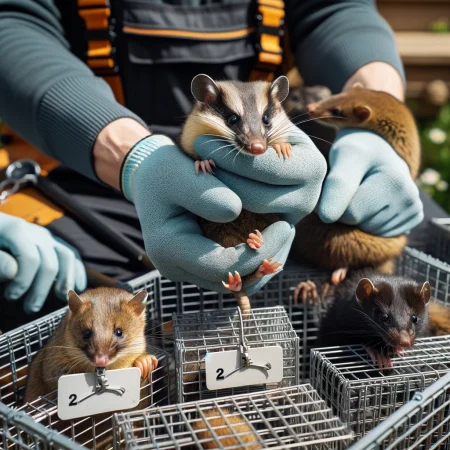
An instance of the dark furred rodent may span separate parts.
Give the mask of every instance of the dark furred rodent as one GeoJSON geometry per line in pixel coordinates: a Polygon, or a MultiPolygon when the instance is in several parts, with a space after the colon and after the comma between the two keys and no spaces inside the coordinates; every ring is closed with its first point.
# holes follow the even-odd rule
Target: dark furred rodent
{"type": "Polygon", "coordinates": [[[428,306],[431,296],[431,288],[428,282],[420,284],[408,278],[392,275],[384,275],[371,270],[362,270],[354,272],[334,290],[334,300],[321,323],[317,347],[323,347],[344,345],[361,344],[365,346],[374,363],[381,367],[387,368],[392,367],[391,355],[400,354],[406,349],[414,345],[415,339],[428,334],[428,306]]]}
{"type": "MultiPolygon", "coordinates": [[[[240,152],[256,157],[272,147],[280,157],[290,158],[291,147],[287,142],[291,125],[295,127],[288,118],[281,104],[289,92],[289,83],[286,77],[279,77],[273,82],[252,82],[222,81],[216,82],[206,75],[200,74],[193,79],[191,89],[196,102],[183,127],[180,139],[180,146],[185,153],[194,159],[196,172],[213,173],[214,161],[210,159],[202,161],[194,150],[194,140],[202,135],[211,135],[211,140],[220,139],[227,143],[219,149],[225,152],[223,156],[231,152],[240,152]]],[[[200,225],[205,236],[226,248],[245,243],[256,250],[263,244],[263,238],[260,232],[280,219],[277,214],[258,214],[243,210],[236,220],[228,223],[216,223],[199,218],[200,225]]],[[[242,312],[246,315],[250,310],[250,303],[244,288],[267,274],[274,273],[280,265],[276,261],[264,260],[258,270],[242,279],[238,273],[230,274],[227,281],[224,285],[234,293],[242,312]]],[[[223,157],[216,152],[214,158],[223,157]]]]}
{"type": "MultiPolygon", "coordinates": [[[[321,221],[316,213],[312,213],[297,224],[296,238],[293,244],[293,256],[298,262],[314,264],[327,269],[337,270],[332,277],[333,284],[338,284],[345,276],[347,268],[359,268],[369,266],[376,267],[381,271],[389,273],[392,267],[391,261],[401,254],[407,242],[406,235],[384,238],[366,233],[353,226],[337,223],[326,224],[321,221]]],[[[307,110],[311,117],[326,125],[331,125],[340,128],[360,128],[374,131],[386,139],[409,166],[412,179],[416,178],[420,164],[420,142],[413,116],[406,105],[387,93],[365,89],[359,86],[355,86],[348,91],[307,106],[307,110]]]]}

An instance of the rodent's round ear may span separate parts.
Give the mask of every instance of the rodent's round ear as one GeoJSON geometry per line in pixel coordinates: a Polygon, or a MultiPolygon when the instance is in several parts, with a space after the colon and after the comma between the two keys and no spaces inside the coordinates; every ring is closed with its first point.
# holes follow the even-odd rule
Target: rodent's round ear
{"type": "Polygon", "coordinates": [[[145,307],[148,296],[148,292],[145,290],[141,290],[143,291],[138,292],[134,297],[129,300],[128,304],[135,314],[139,316],[140,315],[145,311],[145,307]]]}
{"type": "Polygon", "coordinates": [[[72,313],[77,313],[84,302],[76,293],[75,291],[71,290],[69,290],[68,295],[68,306],[72,313]]]}
{"type": "Polygon", "coordinates": [[[424,303],[424,306],[428,304],[431,298],[431,287],[430,283],[427,281],[420,285],[418,287],[419,295],[424,303]]]}
{"type": "Polygon", "coordinates": [[[192,94],[197,101],[201,103],[211,104],[215,102],[219,94],[219,89],[217,85],[214,80],[205,74],[199,74],[194,77],[191,83],[191,90],[192,94]]]}
{"type": "Polygon", "coordinates": [[[281,76],[279,77],[273,81],[270,87],[270,94],[274,96],[278,99],[279,102],[283,102],[285,100],[289,93],[289,81],[287,77],[285,76],[281,76]]]}
{"type": "Polygon", "coordinates": [[[356,118],[361,122],[368,120],[371,115],[371,111],[372,112],[370,107],[366,105],[362,105],[358,106],[354,106],[353,113],[356,118]]]}
{"type": "Polygon", "coordinates": [[[356,297],[357,301],[361,304],[365,301],[370,298],[372,294],[373,294],[379,291],[375,288],[375,287],[370,279],[364,278],[359,281],[356,291],[356,297]]]}

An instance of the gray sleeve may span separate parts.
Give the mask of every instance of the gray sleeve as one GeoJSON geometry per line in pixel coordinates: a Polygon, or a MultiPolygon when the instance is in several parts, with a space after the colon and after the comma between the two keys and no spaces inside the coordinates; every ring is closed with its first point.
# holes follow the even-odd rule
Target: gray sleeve
{"type": "Polygon", "coordinates": [[[116,102],[112,91],[107,83],[93,74],[89,67],[72,54],[64,37],[59,18],[59,12],[51,0],[0,0],[0,50],[2,56],[0,60],[0,115],[11,128],[29,142],[50,156],[77,171],[97,181],[93,166],[92,149],[98,134],[108,123],[120,118],[129,117],[145,123],[130,111],[116,102]]]}
{"type": "Polygon", "coordinates": [[[404,69],[396,45],[393,32],[387,23],[379,14],[373,0],[286,0],[286,20],[288,27],[291,47],[294,52],[297,66],[307,84],[318,84],[327,86],[335,93],[340,92],[348,79],[361,67],[371,62],[380,61],[388,63],[396,69],[405,83],[404,69]]]}

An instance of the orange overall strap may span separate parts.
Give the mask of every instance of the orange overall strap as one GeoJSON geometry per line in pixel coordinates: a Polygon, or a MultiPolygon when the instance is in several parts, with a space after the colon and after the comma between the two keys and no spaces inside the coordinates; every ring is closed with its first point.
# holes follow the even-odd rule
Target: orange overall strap
{"type": "Polygon", "coordinates": [[[87,64],[97,76],[102,77],[110,86],[115,96],[117,102],[123,105],[124,101],[123,89],[115,56],[115,51],[112,40],[113,32],[110,21],[111,11],[109,0],[77,0],[78,9],[78,13],[85,23],[85,38],[87,42],[87,50],[85,56],[85,60],[87,64]]]}
{"type": "Polygon", "coordinates": [[[263,80],[272,81],[275,73],[281,65],[283,58],[283,45],[282,41],[284,33],[284,28],[285,6],[283,0],[258,0],[257,29],[257,50],[258,52],[256,65],[249,78],[250,81],[263,80]]]}

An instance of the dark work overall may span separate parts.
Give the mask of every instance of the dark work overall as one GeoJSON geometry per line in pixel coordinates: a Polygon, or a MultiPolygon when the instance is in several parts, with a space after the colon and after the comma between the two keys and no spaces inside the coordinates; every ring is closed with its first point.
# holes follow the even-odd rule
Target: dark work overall
{"type": "MultiPolygon", "coordinates": [[[[114,71],[119,73],[123,88],[124,104],[143,119],[154,133],[164,133],[176,141],[182,124],[192,105],[190,86],[192,78],[199,73],[205,73],[216,79],[231,79],[248,80],[251,71],[255,64],[256,50],[256,2],[247,0],[224,0],[211,2],[178,0],[165,2],[161,0],[110,0],[110,26],[108,30],[86,30],[84,21],[80,18],[76,1],[55,0],[61,12],[62,22],[73,53],[85,62],[88,39],[111,39],[113,46],[114,71]]],[[[59,167],[49,174],[49,178],[90,208],[102,216],[106,225],[114,228],[144,247],[139,224],[134,206],[112,190],[94,182],[64,167],[59,167]]],[[[92,268],[121,281],[126,281],[145,272],[142,267],[131,265],[128,259],[95,239],[88,230],[83,228],[70,217],[64,216],[48,225],[49,230],[63,236],[66,241],[78,249],[85,263],[92,268]]],[[[0,325],[0,329],[6,331],[43,315],[62,306],[57,300],[49,299],[42,311],[34,316],[24,316],[20,302],[8,305],[9,312],[0,325]]],[[[433,217],[446,217],[445,213],[427,198],[423,198],[427,215],[433,217]]],[[[320,125],[309,122],[303,128],[306,133],[320,137],[324,131],[320,125]]],[[[420,244],[422,225],[412,233],[412,240],[420,244]]],[[[313,138],[317,146],[326,154],[329,148],[324,142],[313,138]]]]}

